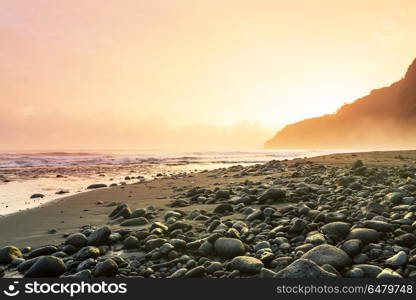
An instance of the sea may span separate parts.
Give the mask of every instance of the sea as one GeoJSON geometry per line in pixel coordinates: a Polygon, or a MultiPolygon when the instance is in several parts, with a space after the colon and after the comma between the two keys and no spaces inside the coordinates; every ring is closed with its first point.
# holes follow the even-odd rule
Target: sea
{"type": "Polygon", "coordinates": [[[0,153],[0,216],[40,206],[50,201],[78,193],[85,192],[90,184],[101,183],[108,185],[113,184],[130,184],[145,181],[154,180],[158,175],[169,176],[177,174],[196,172],[239,165],[245,166],[267,162],[273,160],[282,160],[303,157],[310,157],[333,153],[336,151],[328,150],[280,150],[232,151],[218,152],[214,151],[202,152],[195,151],[181,152],[154,150],[139,151],[135,150],[107,151],[61,151],[57,152],[39,151],[33,151],[0,153]],[[30,198],[34,194],[42,194],[44,198],[30,198]]]}

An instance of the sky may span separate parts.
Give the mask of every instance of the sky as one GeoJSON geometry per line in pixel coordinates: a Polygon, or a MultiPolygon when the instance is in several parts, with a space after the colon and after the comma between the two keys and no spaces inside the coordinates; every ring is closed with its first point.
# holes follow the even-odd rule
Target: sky
{"type": "Polygon", "coordinates": [[[293,1],[265,0],[168,0],[106,0],[39,0],[35,1],[0,0],[0,151],[28,149],[140,149],[149,148],[258,149],[284,125],[307,118],[335,112],[341,106],[369,93],[373,89],[388,85],[400,79],[416,55],[416,2],[412,0],[385,1],[381,0],[342,1],[306,0],[293,1]]]}

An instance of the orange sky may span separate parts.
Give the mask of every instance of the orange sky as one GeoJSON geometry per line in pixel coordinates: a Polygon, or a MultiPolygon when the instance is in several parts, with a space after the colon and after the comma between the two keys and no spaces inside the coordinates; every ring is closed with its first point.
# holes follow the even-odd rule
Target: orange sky
{"type": "Polygon", "coordinates": [[[259,0],[253,1],[145,0],[70,0],[48,0],[26,1],[2,0],[0,8],[0,88],[2,104],[0,108],[0,150],[15,149],[49,149],[181,147],[190,148],[197,140],[199,147],[258,148],[280,128],[288,123],[334,111],[345,102],[350,102],[375,88],[387,85],[401,78],[416,54],[416,1],[318,1],[276,1],[259,0]]]}

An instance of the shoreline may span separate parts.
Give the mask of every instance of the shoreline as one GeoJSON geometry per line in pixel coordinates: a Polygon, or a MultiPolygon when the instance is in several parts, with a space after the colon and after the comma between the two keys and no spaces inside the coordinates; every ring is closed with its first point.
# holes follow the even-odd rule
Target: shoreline
{"type": "MultiPolygon", "coordinates": [[[[379,151],[359,152],[351,152],[328,154],[306,158],[282,159],[281,162],[294,163],[308,161],[324,164],[338,166],[344,166],[352,164],[356,160],[360,159],[368,166],[397,166],[407,162],[416,163],[416,150],[408,150],[388,151],[383,150],[379,151]]],[[[0,217],[0,237],[9,236],[6,232],[13,232],[13,229],[6,225],[8,218],[17,219],[22,222],[23,216],[31,217],[32,212],[38,214],[39,210],[52,206],[54,209],[60,206],[59,204],[74,199],[79,202],[80,198],[86,198],[89,205],[96,197],[98,202],[101,194],[106,192],[118,194],[118,191],[126,188],[130,190],[132,186],[144,184],[150,184],[153,182],[161,180],[160,178],[156,178],[145,182],[137,182],[115,187],[109,187],[83,191],[72,195],[59,197],[49,201],[37,207],[31,208],[21,211],[14,212],[0,217]]],[[[191,176],[217,172],[224,168],[219,168],[213,170],[190,173],[191,176]]],[[[51,236],[45,232],[42,240],[49,241],[60,240],[53,238],[47,238],[51,236]]],[[[174,178],[177,175],[173,175],[173,178],[165,177],[162,180],[169,179],[175,182],[184,178],[174,178]]],[[[11,243],[22,240],[21,238],[17,237],[8,241],[11,243]]],[[[54,220],[50,227],[62,227],[54,220]]],[[[4,237],[0,242],[0,247],[6,245],[4,237]]],[[[89,209],[100,208],[100,204],[95,207],[89,207],[89,209]]],[[[64,222],[69,222],[68,218],[64,218],[64,222]]],[[[96,220],[96,218],[91,218],[91,221],[96,220]]],[[[88,219],[84,219],[84,222],[88,222],[88,219]]],[[[147,200],[145,203],[151,205],[147,200]]],[[[124,200],[130,202],[128,198],[124,200]]],[[[37,235],[42,235],[40,231],[37,235]]],[[[95,224],[97,225],[104,225],[105,224],[95,224]]],[[[163,197],[162,193],[159,197],[163,197]]],[[[69,207],[64,207],[70,210],[69,207]]]]}
{"type": "MultiPolygon", "coordinates": [[[[415,183],[416,150],[402,151],[384,151],[341,153],[305,158],[276,161],[244,167],[238,166],[160,178],[150,181],[97,189],[53,200],[39,207],[0,217],[0,247],[8,246],[40,248],[50,244],[65,261],[71,262],[72,256],[64,252],[67,235],[81,232],[87,236],[104,226],[119,237],[115,241],[99,244],[104,256],[99,261],[106,258],[104,253],[116,251],[131,264],[129,276],[147,276],[147,271],[137,271],[133,266],[136,260],[147,266],[165,264],[168,258],[158,255],[151,258],[134,254],[149,252],[148,243],[151,235],[164,241],[180,237],[189,243],[202,241],[214,232],[224,236],[241,239],[245,244],[245,252],[259,260],[264,252],[255,250],[263,237],[271,234],[252,236],[230,230],[246,224],[248,232],[263,232],[258,228],[280,228],[277,237],[264,242],[271,250],[274,261],[262,260],[266,274],[276,274],[288,266],[281,261],[285,256],[285,262],[294,262],[299,253],[310,251],[322,244],[328,245],[331,255],[337,256],[333,246],[340,242],[345,243],[357,227],[375,231],[372,218],[382,223],[380,233],[367,244],[375,243],[379,239],[383,260],[402,252],[408,257],[407,269],[393,270],[395,276],[416,276],[416,268],[411,257],[416,254],[407,242],[395,242],[402,235],[410,234],[416,239],[412,232],[414,218],[416,190],[409,190],[391,204],[388,197],[401,186],[415,183]],[[336,238],[325,230],[324,225],[332,222],[344,223],[346,234],[336,238]],[[383,206],[383,212],[362,214],[371,201],[383,206]],[[127,214],[113,219],[108,216],[116,207],[127,208],[127,214]],[[130,220],[141,222],[133,225],[121,225],[130,220]],[[411,172],[411,176],[397,175],[399,171],[411,172]],[[145,218],[138,220],[130,216],[138,213],[145,218]],[[136,241],[133,247],[126,244],[129,239],[136,241]],[[318,219],[317,214],[327,215],[326,219],[318,219]],[[176,225],[179,235],[171,235],[176,225]],[[405,223],[397,222],[404,217],[405,223]],[[219,228],[212,227],[216,221],[219,228]],[[366,219],[370,225],[362,224],[366,219]]],[[[343,263],[334,262],[336,269],[344,275],[350,271],[343,268],[355,263],[375,263],[380,270],[385,270],[390,263],[379,262],[381,258],[372,258],[370,249],[363,245],[361,253],[343,257],[343,263]]],[[[177,254],[183,253],[195,259],[202,256],[226,264],[227,260],[212,253],[213,244],[209,242],[206,250],[191,250],[180,248],[177,254]]],[[[175,270],[169,271],[163,268],[151,275],[157,278],[171,276],[175,270]]],[[[234,276],[232,272],[219,272],[215,277],[234,276]]],[[[74,274],[75,269],[67,270],[67,274],[74,274]]],[[[191,268],[184,265],[185,269],[193,274],[191,268]]],[[[358,234],[357,239],[365,238],[358,234]]],[[[205,276],[214,276],[204,272],[205,276]]],[[[153,249],[147,255],[157,250],[153,249]]]]}

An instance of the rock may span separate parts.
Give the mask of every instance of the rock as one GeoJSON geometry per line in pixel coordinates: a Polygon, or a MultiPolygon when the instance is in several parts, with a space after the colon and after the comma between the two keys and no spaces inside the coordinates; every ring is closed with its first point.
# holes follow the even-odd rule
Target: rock
{"type": "MultiPolygon", "coordinates": [[[[114,218],[114,216],[116,216],[123,208],[127,207],[127,205],[123,203],[121,204],[119,204],[109,215],[110,218],[114,218]]],[[[115,202],[111,203],[114,204],[115,204],[115,202]]]]}
{"type": "Polygon", "coordinates": [[[328,272],[320,267],[316,263],[311,260],[307,259],[302,259],[302,258],[295,261],[280,271],[274,276],[277,278],[333,278],[337,277],[335,274],[328,272]]]}
{"type": "Polygon", "coordinates": [[[386,222],[374,220],[367,220],[363,222],[363,226],[364,226],[367,228],[373,229],[379,232],[388,232],[393,230],[394,229],[393,225],[390,224],[386,222]]]}
{"type": "Polygon", "coordinates": [[[362,241],[358,239],[353,239],[345,241],[342,245],[341,248],[341,249],[346,252],[349,256],[353,257],[361,252],[363,245],[362,241]]]}
{"type": "Polygon", "coordinates": [[[399,192],[393,192],[391,193],[390,193],[385,196],[385,200],[391,203],[395,204],[399,204],[401,201],[403,197],[403,194],[399,192]]]}
{"type": "Polygon", "coordinates": [[[265,201],[270,200],[277,201],[282,200],[286,197],[286,193],[284,190],[275,188],[271,188],[261,195],[259,199],[259,202],[262,203],[267,202],[265,201]]]}
{"type": "Polygon", "coordinates": [[[33,199],[40,198],[44,198],[44,195],[42,194],[37,193],[37,194],[30,195],[32,196],[29,198],[33,199]]]}
{"type": "Polygon", "coordinates": [[[230,197],[230,192],[227,190],[218,190],[216,193],[215,198],[218,199],[229,199],[230,197]]]}
{"type": "Polygon", "coordinates": [[[378,274],[382,272],[383,269],[379,267],[374,265],[364,264],[356,264],[358,265],[353,265],[354,268],[359,268],[363,270],[366,277],[375,278],[376,278],[378,274]]]}
{"type": "Polygon", "coordinates": [[[214,209],[214,213],[219,214],[229,213],[233,213],[234,209],[233,209],[232,205],[228,204],[220,204],[214,209]]]}
{"type": "Polygon", "coordinates": [[[185,268],[181,268],[177,270],[169,276],[166,278],[179,278],[184,277],[184,275],[189,271],[185,268]]]}
{"type": "Polygon", "coordinates": [[[134,218],[123,221],[120,225],[121,226],[141,226],[149,224],[149,221],[144,217],[136,217],[138,218],[134,218]]]}
{"type": "Polygon", "coordinates": [[[78,279],[85,280],[91,279],[91,270],[87,270],[87,269],[78,272],[74,274],[71,274],[64,277],[67,278],[74,278],[78,279]]]}
{"type": "Polygon", "coordinates": [[[385,264],[390,267],[396,268],[406,264],[408,260],[408,256],[407,255],[404,251],[400,251],[400,252],[386,260],[385,264]]]}
{"type": "Polygon", "coordinates": [[[211,254],[214,250],[214,248],[213,244],[208,241],[204,241],[200,246],[198,250],[199,253],[205,256],[207,256],[211,254]]]}
{"type": "Polygon", "coordinates": [[[363,162],[361,160],[357,160],[352,164],[352,168],[353,170],[356,169],[360,168],[364,166],[363,162]]]}
{"type": "Polygon", "coordinates": [[[256,244],[254,248],[254,252],[256,252],[262,249],[271,248],[271,246],[269,242],[267,241],[261,241],[256,244]]]}
{"type": "Polygon", "coordinates": [[[71,245],[77,248],[81,248],[87,245],[88,241],[88,239],[84,234],[80,233],[74,233],[67,237],[66,241],[65,239],[65,244],[70,245],[71,245]]]}
{"type": "Polygon", "coordinates": [[[408,233],[406,233],[396,237],[394,241],[397,245],[410,248],[411,247],[413,247],[416,243],[416,237],[414,234],[408,233]]]}
{"type": "Polygon", "coordinates": [[[380,233],[372,229],[364,228],[353,228],[347,238],[347,240],[354,239],[358,239],[362,241],[365,244],[373,243],[377,241],[381,235],[380,233]]]}
{"type": "Polygon", "coordinates": [[[130,208],[127,206],[124,207],[113,216],[112,219],[116,219],[120,217],[127,219],[131,217],[132,213],[130,208]]]}
{"type": "Polygon", "coordinates": [[[104,188],[108,186],[105,184],[92,184],[88,186],[87,189],[91,189],[104,188]]]}
{"type": "Polygon", "coordinates": [[[14,259],[19,258],[20,258],[24,255],[22,253],[17,247],[13,246],[7,246],[0,249],[0,264],[7,264],[11,263],[14,259]]]}
{"type": "Polygon", "coordinates": [[[93,246],[98,246],[107,244],[108,240],[109,235],[110,237],[111,231],[108,226],[105,226],[98,229],[97,229],[88,236],[88,245],[93,246]]]}
{"type": "Polygon", "coordinates": [[[341,269],[351,264],[351,260],[347,253],[340,249],[335,247],[335,246],[323,244],[315,247],[304,254],[301,258],[308,259],[313,261],[319,265],[329,264],[333,266],[333,267],[337,269],[341,269]]]}
{"type": "Polygon", "coordinates": [[[146,210],[143,208],[139,208],[141,209],[137,209],[132,212],[130,218],[134,218],[143,217],[146,215],[146,210]]]}
{"type": "Polygon", "coordinates": [[[259,278],[273,278],[275,277],[277,273],[271,270],[266,268],[262,268],[260,271],[259,276],[259,278]]]}
{"type": "Polygon", "coordinates": [[[370,202],[366,207],[366,212],[369,213],[373,213],[379,215],[383,214],[385,211],[384,207],[378,203],[376,202],[370,202]]]}
{"type": "Polygon", "coordinates": [[[59,251],[59,250],[56,246],[50,245],[48,246],[46,246],[34,249],[29,252],[25,257],[29,259],[40,256],[50,255],[54,253],[59,251]]]}
{"type": "Polygon", "coordinates": [[[255,274],[260,272],[264,265],[263,264],[259,259],[253,257],[245,256],[237,256],[232,259],[231,264],[232,268],[240,271],[241,273],[246,274],[255,274]]]}
{"type": "Polygon", "coordinates": [[[300,232],[304,230],[307,224],[307,222],[305,220],[296,218],[297,219],[294,219],[293,225],[290,227],[289,232],[293,233],[300,232]]]}
{"type": "Polygon", "coordinates": [[[140,246],[140,243],[137,237],[129,235],[123,242],[123,244],[126,249],[130,249],[137,248],[140,246]]]}
{"type": "Polygon", "coordinates": [[[184,274],[184,277],[191,278],[195,278],[204,276],[206,269],[205,271],[205,267],[201,266],[198,266],[188,271],[184,274]]]}
{"type": "Polygon", "coordinates": [[[240,240],[233,238],[220,238],[216,240],[214,245],[216,253],[221,257],[224,258],[232,258],[234,257],[243,255],[245,253],[245,249],[244,245],[240,240]]]}
{"type": "Polygon", "coordinates": [[[24,276],[33,278],[33,277],[37,278],[46,277],[58,277],[63,274],[66,270],[66,268],[63,260],[60,258],[52,256],[45,256],[38,259],[29,269],[24,276]]]}
{"type": "Polygon", "coordinates": [[[75,259],[78,260],[82,261],[87,259],[90,258],[96,258],[100,255],[100,251],[98,248],[91,246],[86,246],[79,250],[74,256],[75,259]]]}
{"type": "Polygon", "coordinates": [[[402,278],[402,276],[396,272],[388,268],[384,269],[383,270],[383,271],[378,274],[376,278],[384,278],[391,279],[398,278],[402,278]]]}
{"type": "Polygon", "coordinates": [[[94,269],[92,274],[96,277],[102,277],[100,276],[108,277],[112,277],[116,275],[118,270],[118,265],[113,259],[109,258],[104,261],[97,264],[94,269]]]}
{"type": "Polygon", "coordinates": [[[347,223],[343,222],[331,222],[321,227],[322,232],[331,238],[342,239],[343,239],[349,234],[351,226],[347,223]]]}

